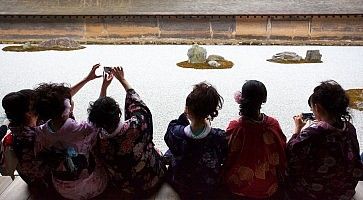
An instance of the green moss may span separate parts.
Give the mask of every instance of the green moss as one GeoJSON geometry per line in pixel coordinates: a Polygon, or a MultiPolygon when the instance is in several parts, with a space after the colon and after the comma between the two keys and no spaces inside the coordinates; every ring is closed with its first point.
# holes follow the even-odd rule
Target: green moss
{"type": "Polygon", "coordinates": [[[2,49],[3,51],[20,52],[31,52],[46,51],[50,50],[61,51],[68,51],[77,50],[85,48],[85,47],[82,46],[78,48],[63,48],[61,47],[45,48],[37,46],[31,46],[27,48],[23,48],[23,46],[7,46],[2,49]]]}
{"type": "Polygon", "coordinates": [[[294,61],[288,60],[290,61],[284,60],[280,61],[276,61],[272,59],[268,59],[267,61],[276,63],[285,64],[297,64],[312,63],[322,63],[322,61],[318,62],[308,62],[304,59],[303,59],[299,61],[294,61]]]}
{"type": "Polygon", "coordinates": [[[354,109],[356,109],[362,111],[363,111],[363,89],[350,89],[345,91],[350,100],[350,104],[349,106],[354,109]]]}
{"type": "Polygon", "coordinates": [[[215,67],[209,66],[207,62],[203,63],[190,63],[187,61],[185,61],[177,63],[177,66],[184,68],[204,69],[227,69],[232,68],[233,64],[234,66],[233,62],[226,60],[219,60],[221,61],[216,61],[220,64],[222,64],[218,67],[215,67]]]}

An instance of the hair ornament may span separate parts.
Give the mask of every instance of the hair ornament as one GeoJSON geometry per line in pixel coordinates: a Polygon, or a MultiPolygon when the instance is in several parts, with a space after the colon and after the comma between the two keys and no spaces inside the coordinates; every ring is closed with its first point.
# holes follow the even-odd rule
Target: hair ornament
{"type": "Polygon", "coordinates": [[[236,91],[234,94],[234,99],[236,103],[240,104],[243,99],[241,91],[236,91]]]}
{"type": "Polygon", "coordinates": [[[64,104],[65,108],[63,113],[62,116],[62,117],[67,118],[70,116],[71,110],[71,105],[70,98],[69,100],[68,98],[64,100],[64,104]]]}

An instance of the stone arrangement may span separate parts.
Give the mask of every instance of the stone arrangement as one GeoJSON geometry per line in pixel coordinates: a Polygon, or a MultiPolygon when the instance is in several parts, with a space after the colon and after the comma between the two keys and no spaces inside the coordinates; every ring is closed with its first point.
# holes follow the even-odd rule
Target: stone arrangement
{"type": "Polygon", "coordinates": [[[29,42],[27,42],[20,46],[8,46],[3,48],[3,51],[27,52],[44,51],[48,50],[65,51],[76,50],[86,48],[82,46],[78,43],[78,42],[72,39],[68,38],[54,38],[56,39],[52,39],[45,41],[44,41],[37,45],[38,44],[32,44],[29,42]]]}
{"type": "Polygon", "coordinates": [[[278,53],[272,56],[272,58],[267,60],[267,61],[286,64],[306,63],[321,63],[322,61],[321,62],[322,55],[321,55],[319,50],[309,50],[306,52],[306,56],[307,57],[303,58],[294,52],[284,52],[278,53]]]}
{"type": "Polygon", "coordinates": [[[68,38],[54,38],[56,39],[52,39],[45,41],[41,42],[39,45],[39,47],[46,48],[62,48],[73,49],[77,49],[81,48],[81,45],[76,41],[72,39],[68,38]]]}
{"type": "Polygon", "coordinates": [[[184,61],[176,64],[179,65],[177,66],[184,68],[207,69],[223,69],[230,68],[234,65],[231,61],[225,60],[223,56],[217,55],[209,55],[207,58],[207,53],[206,49],[196,44],[195,44],[187,51],[188,61],[184,61]]]}

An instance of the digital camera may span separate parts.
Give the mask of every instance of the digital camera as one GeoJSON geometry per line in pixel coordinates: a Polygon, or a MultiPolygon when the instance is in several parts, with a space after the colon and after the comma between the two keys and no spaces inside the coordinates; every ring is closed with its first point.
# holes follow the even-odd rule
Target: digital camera
{"type": "Polygon", "coordinates": [[[111,73],[112,67],[104,67],[104,72],[107,73],[111,73]]]}
{"type": "Polygon", "coordinates": [[[302,119],[305,120],[315,120],[315,117],[313,113],[302,113],[302,119]]]}

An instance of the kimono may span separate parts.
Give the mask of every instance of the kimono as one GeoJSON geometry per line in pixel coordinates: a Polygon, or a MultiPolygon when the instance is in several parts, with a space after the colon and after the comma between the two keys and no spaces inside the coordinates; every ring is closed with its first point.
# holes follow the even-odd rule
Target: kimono
{"type": "Polygon", "coordinates": [[[209,124],[206,125],[202,133],[197,136],[193,135],[186,114],[182,114],[177,120],[172,120],[169,124],[164,139],[169,149],[169,153],[171,153],[171,162],[169,166],[169,181],[182,197],[191,198],[196,198],[196,196],[212,197],[215,191],[219,188],[222,168],[227,154],[227,140],[224,129],[211,128],[209,124]]]}
{"type": "Polygon", "coordinates": [[[101,132],[99,141],[97,145],[98,154],[107,168],[111,180],[110,184],[112,184],[119,189],[128,193],[133,193],[141,196],[146,194],[159,187],[162,179],[166,170],[165,166],[160,153],[155,149],[153,141],[153,128],[151,112],[139,96],[133,89],[127,90],[125,105],[125,121],[121,122],[113,133],[101,132]]]}
{"type": "Polygon", "coordinates": [[[355,188],[358,182],[362,177],[363,169],[359,152],[359,145],[357,139],[356,131],[353,125],[348,122],[344,122],[344,127],[341,129],[336,128],[325,122],[321,121],[312,124],[298,134],[294,134],[288,143],[287,148],[288,170],[288,191],[291,199],[351,199],[355,193],[355,188]]]}
{"type": "Polygon", "coordinates": [[[45,160],[52,170],[52,180],[55,190],[62,196],[69,199],[88,199],[96,196],[102,193],[105,189],[107,185],[108,179],[105,169],[97,159],[92,151],[97,141],[98,130],[86,122],[79,123],[69,117],[58,131],[54,132],[49,126],[50,120],[36,129],[37,133],[35,148],[36,156],[40,159],[45,160]]]}
{"type": "Polygon", "coordinates": [[[279,188],[281,182],[286,169],[286,159],[285,154],[286,142],[286,138],[281,129],[277,120],[264,114],[262,121],[256,121],[244,116],[230,122],[226,132],[229,138],[228,157],[225,166],[224,182],[229,191],[233,194],[246,197],[255,198],[267,198],[273,196],[279,188]]]}
{"type": "Polygon", "coordinates": [[[10,131],[3,139],[1,145],[1,163],[2,169],[1,171],[2,175],[11,175],[14,179],[14,171],[16,170],[21,178],[30,186],[34,186],[39,187],[46,188],[51,186],[51,177],[50,168],[43,160],[36,158],[34,150],[35,139],[36,137],[35,129],[31,127],[26,126],[22,127],[16,127],[9,124],[10,131]]]}

